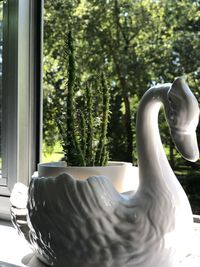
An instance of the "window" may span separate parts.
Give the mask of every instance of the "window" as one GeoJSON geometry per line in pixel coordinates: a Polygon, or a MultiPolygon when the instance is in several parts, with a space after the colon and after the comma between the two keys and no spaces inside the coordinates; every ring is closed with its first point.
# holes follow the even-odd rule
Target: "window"
{"type": "Polygon", "coordinates": [[[0,191],[0,217],[8,216],[8,205],[10,192],[17,180],[27,184],[32,174],[36,168],[36,163],[39,161],[40,141],[40,113],[41,63],[41,27],[42,1],[26,0],[5,0],[0,2],[0,152],[1,162],[0,191]]]}

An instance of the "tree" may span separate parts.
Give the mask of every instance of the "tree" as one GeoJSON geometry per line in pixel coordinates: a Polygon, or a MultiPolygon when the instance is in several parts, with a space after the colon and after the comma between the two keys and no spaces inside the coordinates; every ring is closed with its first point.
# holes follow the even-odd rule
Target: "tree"
{"type": "MultiPolygon", "coordinates": [[[[199,35],[200,5],[199,1],[185,0],[176,1],[170,0],[138,0],[134,1],[126,0],[106,0],[76,0],[69,1],[63,0],[47,0],[45,4],[45,23],[44,34],[45,38],[44,53],[44,84],[47,94],[55,94],[54,88],[64,89],[64,72],[66,68],[63,58],[64,35],[70,25],[74,32],[77,55],[77,70],[84,82],[92,73],[94,78],[101,68],[106,71],[107,81],[111,88],[111,98],[112,104],[111,125],[109,129],[110,144],[110,153],[113,159],[131,161],[134,148],[135,120],[138,101],[148,87],[159,82],[171,82],[177,76],[187,74],[189,83],[199,97],[199,89],[200,62],[199,35]]],[[[163,131],[163,139],[171,152],[171,162],[176,161],[175,152],[166,126],[161,119],[163,131]]],[[[45,115],[46,123],[50,123],[49,116],[45,115]]]]}

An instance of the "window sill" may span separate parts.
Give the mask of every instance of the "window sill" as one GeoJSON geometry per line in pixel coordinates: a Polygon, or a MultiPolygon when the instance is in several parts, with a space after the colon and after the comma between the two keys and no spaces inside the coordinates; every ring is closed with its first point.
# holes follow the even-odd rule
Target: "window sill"
{"type": "MultiPolygon", "coordinates": [[[[33,267],[44,267],[46,266],[37,260],[27,242],[23,238],[19,236],[17,232],[14,228],[10,222],[0,221],[0,235],[1,239],[0,246],[0,267],[20,267],[24,266],[33,267]]],[[[180,267],[186,266],[199,267],[200,265],[200,253],[199,249],[200,239],[200,224],[195,222],[194,227],[194,236],[193,241],[191,245],[192,254],[188,256],[185,260],[184,265],[181,264],[180,267]]]]}
{"type": "Polygon", "coordinates": [[[19,267],[23,266],[36,267],[45,267],[44,264],[40,263],[35,257],[33,254],[31,249],[28,244],[23,238],[19,236],[17,232],[14,228],[11,223],[3,221],[0,221],[0,241],[1,239],[0,246],[0,267],[19,267]]]}
{"type": "MultiPolygon", "coordinates": [[[[9,197],[4,196],[0,196],[0,219],[6,220],[10,220],[10,204],[9,197]]],[[[0,225],[1,227],[1,223],[0,221],[0,225]]]]}

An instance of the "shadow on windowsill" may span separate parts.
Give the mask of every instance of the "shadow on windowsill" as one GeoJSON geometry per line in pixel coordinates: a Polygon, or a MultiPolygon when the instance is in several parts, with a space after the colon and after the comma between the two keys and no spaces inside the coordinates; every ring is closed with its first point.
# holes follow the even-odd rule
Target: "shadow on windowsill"
{"type": "MultiPolygon", "coordinates": [[[[46,267],[48,266],[42,263],[42,262],[38,260],[36,256],[35,257],[34,253],[30,253],[32,254],[29,254],[23,257],[22,262],[25,266],[30,267],[46,267]]],[[[0,267],[20,267],[22,266],[12,264],[10,263],[0,261],[0,267]]]]}
{"type": "Polygon", "coordinates": [[[29,254],[23,257],[22,262],[25,266],[30,267],[47,267],[47,265],[46,265],[39,260],[34,254],[35,253],[30,253],[32,254],[29,254]]]}
{"type": "Polygon", "coordinates": [[[0,261],[0,267],[19,267],[21,266],[11,264],[9,263],[0,261]]]}

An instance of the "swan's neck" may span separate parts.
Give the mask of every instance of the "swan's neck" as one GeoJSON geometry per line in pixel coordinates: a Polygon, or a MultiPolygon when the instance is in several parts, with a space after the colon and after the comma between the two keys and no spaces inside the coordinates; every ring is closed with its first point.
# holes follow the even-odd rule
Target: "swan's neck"
{"type": "Polygon", "coordinates": [[[159,132],[158,123],[158,116],[161,106],[165,103],[168,91],[172,84],[164,84],[164,85],[153,87],[149,90],[147,92],[142,99],[139,107],[137,119],[137,127],[136,132],[137,140],[138,162],[139,168],[140,184],[144,186],[145,184],[149,185],[153,183],[155,187],[160,182],[158,181],[162,182],[166,179],[162,176],[166,177],[174,175],[172,171],[166,156],[163,148],[159,132]]]}
{"type": "Polygon", "coordinates": [[[159,133],[158,122],[158,114],[163,103],[168,112],[169,107],[168,105],[167,94],[172,84],[165,84],[161,86],[154,87],[147,91],[140,103],[137,119],[137,146],[139,171],[140,185],[135,196],[141,206],[146,213],[148,220],[155,230],[157,238],[157,240],[164,240],[165,245],[173,248],[175,239],[179,241],[180,248],[190,235],[190,231],[193,222],[191,209],[187,198],[181,186],[175,176],[170,166],[164,151],[159,133]]]}

